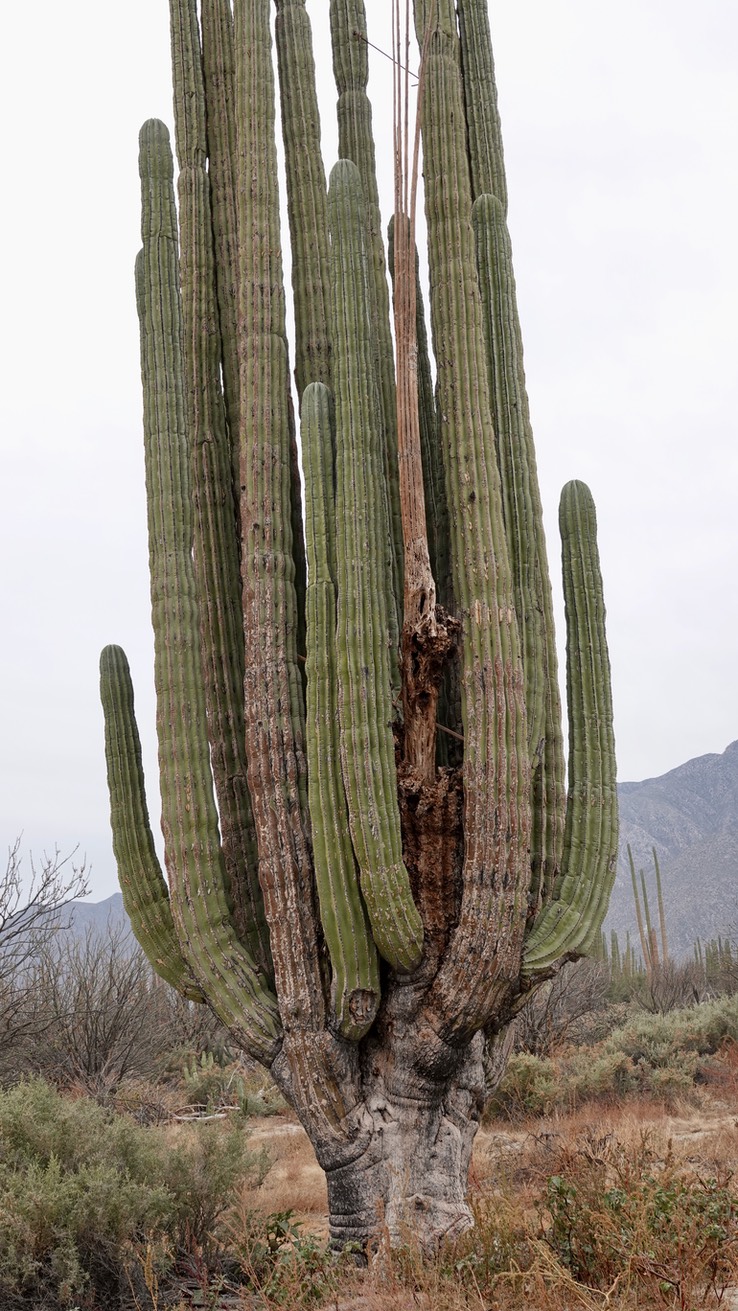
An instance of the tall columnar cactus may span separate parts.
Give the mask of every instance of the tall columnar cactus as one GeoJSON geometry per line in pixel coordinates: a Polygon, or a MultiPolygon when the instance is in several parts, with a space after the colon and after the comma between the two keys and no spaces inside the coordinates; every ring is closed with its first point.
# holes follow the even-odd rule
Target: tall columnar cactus
{"type": "Polygon", "coordinates": [[[106,648],[100,665],[114,846],[131,924],[155,969],[188,997],[209,1004],[249,1054],[264,1064],[296,1108],[327,1174],[334,1241],[369,1241],[381,1207],[392,1236],[408,1221],[429,1245],[471,1223],[464,1186],[484,1088],[485,1034],[498,1054],[486,1066],[500,1070],[505,1030],[527,995],[565,960],[597,947],[615,867],[617,823],[609,668],[592,499],[580,482],[565,487],[560,510],[567,631],[569,781],[566,799],[552,607],[506,216],[506,189],[486,3],[474,0],[415,0],[415,24],[422,52],[420,97],[435,397],[407,209],[396,214],[393,263],[396,336],[401,335],[396,394],[366,69],[366,18],[361,0],[330,0],[341,153],[327,188],[321,152],[310,27],[303,0],[276,0],[276,39],[292,259],[297,405],[292,400],[282,265],[269,0],[170,0],[179,199],[177,227],[168,132],[153,120],[141,132],[142,250],[137,261],[165,879],[159,867],[148,818],[128,665],[119,647],[106,648]],[[299,415],[306,502],[302,525],[295,413],[299,415]],[[437,727],[452,750],[434,749],[437,727]]]}

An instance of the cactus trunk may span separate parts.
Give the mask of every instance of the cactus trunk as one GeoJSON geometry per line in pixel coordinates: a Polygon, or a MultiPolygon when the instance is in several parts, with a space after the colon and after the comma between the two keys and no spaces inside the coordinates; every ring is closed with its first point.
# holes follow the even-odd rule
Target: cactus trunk
{"type": "Polygon", "coordinates": [[[100,671],[114,847],[131,924],[155,969],[183,994],[211,1006],[245,1050],[267,1068],[295,1108],[327,1173],[333,1242],[371,1243],[381,1213],[393,1241],[411,1228],[428,1249],[470,1225],[466,1176],[488,1077],[500,1077],[509,1047],[510,1021],[531,991],[566,959],[598,948],[618,847],[610,684],[594,507],[582,483],[565,488],[560,514],[566,606],[570,757],[566,799],[551,600],[506,219],[506,193],[487,13],[483,0],[416,0],[435,397],[407,190],[399,186],[394,228],[395,368],[367,83],[366,14],[359,0],[330,0],[341,158],[325,184],[309,19],[304,0],[276,0],[276,44],[292,262],[297,397],[293,397],[282,268],[275,120],[276,92],[268,0],[170,0],[180,203],[177,228],[168,133],[154,120],[141,133],[143,250],[137,262],[159,747],[167,880],[159,868],[148,818],[129,670],[120,647],[105,648],[100,671]],[[300,412],[305,504],[304,542],[294,414],[300,412]]]}

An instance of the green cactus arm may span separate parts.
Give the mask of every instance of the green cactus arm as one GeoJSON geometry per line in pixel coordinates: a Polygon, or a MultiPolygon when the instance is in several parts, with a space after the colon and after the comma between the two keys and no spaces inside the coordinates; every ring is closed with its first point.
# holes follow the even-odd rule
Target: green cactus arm
{"type": "Polygon", "coordinates": [[[628,843],[627,851],[638,931],[642,949],[645,966],[649,971],[651,967],[650,958],[650,944],[645,932],[638,883],[632,849],[628,843]]]}
{"type": "Polygon", "coordinates": [[[596,534],[596,514],[590,491],[582,482],[571,482],[563,489],[560,507],[564,591],[567,631],[567,685],[569,728],[569,786],[562,871],[550,904],[542,911],[527,940],[524,956],[525,973],[538,972],[566,953],[586,952],[604,920],[616,869],[618,842],[618,819],[610,667],[605,631],[605,610],[596,534]]]}
{"type": "Polygon", "coordinates": [[[280,1027],[276,1001],[264,977],[236,934],[229,908],[225,867],[219,841],[217,812],[213,794],[199,644],[198,611],[192,553],[192,529],[183,376],[182,333],[172,159],[167,128],[152,119],[140,131],[143,249],[136,268],[139,303],[152,609],[155,644],[155,676],[163,829],[173,917],[182,951],[214,1010],[254,1057],[270,1064],[279,1049],[280,1027]]]}
{"type": "Polygon", "coordinates": [[[279,80],[282,132],[285,160],[295,322],[295,382],[300,403],[305,389],[312,381],[330,385],[330,366],[327,189],[320,142],[320,127],[310,21],[303,0],[277,0],[275,30],[279,80]]]}
{"type": "Polygon", "coordinates": [[[303,690],[297,650],[298,613],[292,527],[292,457],[289,367],[282,272],[269,0],[239,0],[235,7],[235,31],[239,183],[240,274],[239,279],[239,346],[241,413],[241,456],[242,608],[245,638],[245,734],[250,788],[258,838],[260,879],[264,893],[277,986],[285,1029],[322,1027],[326,1017],[320,963],[317,910],[309,841],[303,690]]]}
{"type": "Polygon", "coordinates": [[[502,206],[493,195],[480,195],[472,209],[489,370],[490,390],[507,542],[512,573],[515,606],[522,648],[529,751],[532,769],[532,813],[530,917],[549,901],[562,858],[565,804],[565,768],[552,596],[533,438],[525,379],[522,341],[517,306],[510,240],[502,206]]]}
{"type": "Polygon", "coordinates": [[[221,840],[237,929],[247,948],[268,977],[272,971],[268,931],[258,873],[256,838],[246,776],[243,699],[244,644],[240,613],[240,571],[237,515],[232,482],[232,456],[221,383],[221,336],[218,325],[217,295],[209,178],[207,170],[206,105],[195,0],[170,0],[175,125],[179,170],[178,185],[183,334],[188,439],[190,448],[195,560],[211,761],[218,800],[221,840]]]}
{"type": "Polygon", "coordinates": [[[495,457],[480,297],[470,216],[471,202],[455,14],[452,3],[428,4],[415,0],[417,40],[426,42],[425,88],[420,109],[422,130],[434,353],[438,368],[438,403],[450,522],[454,596],[461,623],[461,691],[464,744],[464,849],[463,888],[459,922],[429,996],[428,1011],[443,1036],[457,1042],[481,1027],[518,978],[529,873],[529,768],[520,653],[508,559],[502,524],[501,495],[495,457]]]}
{"type": "Polygon", "coordinates": [[[667,936],[665,910],[660,865],[655,845],[652,850],[655,871],[661,944],[662,959],[662,963],[666,964],[669,958],[667,936]]]}
{"type": "Polygon", "coordinates": [[[354,848],[360,871],[361,887],[378,951],[394,968],[408,972],[418,965],[422,951],[423,927],[412,898],[407,871],[403,863],[395,765],[387,629],[386,575],[382,567],[383,525],[379,495],[384,473],[373,386],[372,325],[365,236],[366,224],[360,174],[354,163],[342,159],[332,169],[329,188],[329,214],[331,234],[333,367],[337,433],[336,488],[337,630],[339,709],[341,724],[341,760],[354,848]]]}
{"type": "Polygon", "coordinates": [[[332,398],[324,384],[312,383],[303,394],[301,433],[306,492],[306,538],[308,557],[307,622],[307,685],[306,710],[309,780],[309,798],[315,871],[322,923],[333,970],[332,1003],[342,1035],[357,1042],[372,1025],[380,1000],[378,959],[360,889],[341,774],[336,669],[336,617],[332,413],[332,398]]]}
{"type": "MultiPolygon", "coordinates": [[[[320,146],[320,129],[310,24],[303,0],[277,0],[275,31],[280,89],[283,143],[287,178],[288,220],[291,241],[296,353],[295,376],[299,403],[304,387],[312,380],[330,382],[327,295],[327,229],[325,177],[320,146]]],[[[296,427],[290,392],[288,404],[291,480],[291,520],[297,608],[296,644],[301,663],[299,671],[304,692],[307,565],[296,427]]]]}
{"type": "Polygon", "coordinates": [[[507,215],[508,202],[504,158],[487,0],[457,0],[472,192],[475,198],[487,193],[495,196],[501,205],[503,216],[507,215]]]}
{"type": "Polygon", "coordinates": [[[385,476],[382,482],[381,495],[388,526],[386,562],[391,588],[388,609],[390,652],[390,671],[394,698],[398,703],[400,687],[399,656],[399,637],[402,625],[404,559],[398,465],[394,357],[387,277],[377,181],[371,105],[367,93],[369,71],[366,14],[364,0],[330,0],[330,20],[334,74],[338,96],[337,110],[340,159],[352,160],[359,169],[367,214],[370,281],[369,287],[374,345],[373,366],[376,373],[385,476]]]}
{"type": "Polygon", "coordinates": [[[235,170],[236,148],[235,97],[235,68],[233,44],[233,19],[230,0],[202,0],[201,9],[202,66],[205,97],[208,165],[223,375],[223,390],[233,461],[234,485],[238,486],[239,462],[239,371],[237,345],[238,269],[238,208],[235,170]]]}
{"type": "Polygon", "coordinates": [[[100,688],[105,727],[105,747],[113,845],[124,906],[136,938],[156,973],[189,999],[204,1003],[205,996],[195,983],[190,968],[182,954],[174,927],[168,889],[156,853],[145,794],[140,738],[135,718],[133,689],[126,655],[118,646],[107,646],[100,656],[100,688]]]}

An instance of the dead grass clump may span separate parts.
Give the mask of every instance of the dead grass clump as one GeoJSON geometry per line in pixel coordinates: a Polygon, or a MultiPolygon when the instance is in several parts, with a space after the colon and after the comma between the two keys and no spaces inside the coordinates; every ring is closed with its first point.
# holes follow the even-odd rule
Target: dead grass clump
{"type": "Polygon", "coordinates": [[[717,1052],[702,1063],[701,1080],[704,1085],[716,1098],[730,1106],[738,1106],[738,1042],[727,1038],[722,1044],[717,1052]]]}
{"type": "Polygon", "coordinates": [[[544,1243],[577,1282],[604,1293],[620,1286],[677,1308],[717,1303],[736,1279],[738,1268],[738,1197],[731,1185],[732,1173],[721,1170],[711,1176],[693,1172],[674,1150],[671,1139],[664,1145],[648,1130],[642,1130],[636,1143],[625,1145],[613,1134],[590,1134],[560,1145],[555,1173],[549,1174],[539,1202],[540,1233],[544,1243]]]}
{"type": "Polygon", "coordinates": [[[470,1181],[476,1227],[429,1261],[409,1234],[402,1249],[391,1251],[380,1243],[380,1260],[361,1271],[327,1252],[325,1186],[307,1141],[297,1125],[275,1135],[268,1121],[258,1126],[251,1145],[263,1138],[275,1163],[261,1187],[242,1190],[230,1220],[231,1243],[238,1253],[247,1289],[265,1311],[275,1308],[329,1307],[341,1311],[480,1311],[519,1311],[572,1311],[577,1307],[618,1311],[729,1306],[729,1290],[738,1283],[738,1197],[730,1171],[738,1155],[738,1126],[731,1117],[684,1108],[682,1117],[668,1116],[654,1103],[631,1102],[621,1107],[580,1106],[573,1115],[530,1121],[518,1128],[480,1131],[470,1181]]]}
{"type": "Polygon", "coordinates": [[[314,1233],[327,1236],[327,1193],[325,1176],[317,1161],[312,1147],[302,1127],[290,1121],[271,1119],[250,1122],[249,1144],[253,1148],[265,1148],[272,1163],[262,1182],[255,1188],[246,1185],[241,1201],[246,1208],[262,1216],[291,1212],[314,1233]]]}

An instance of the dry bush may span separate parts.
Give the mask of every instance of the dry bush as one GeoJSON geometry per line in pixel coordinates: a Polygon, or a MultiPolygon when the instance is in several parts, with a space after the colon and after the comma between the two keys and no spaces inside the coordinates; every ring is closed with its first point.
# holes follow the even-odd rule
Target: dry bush
{"type": "Polygon", "coordinates": [[[25,877],[19,839],[9,851],[5,871],[0,876],[0,1077],[18,1067],[26,1050],[48,1026],[49,1019],[41,1007],[33,977],[37,957],[60,933],[60,914],[71,901],[87,895],[86,868],[74,866],[72,857],[62,858],[57,850],[53,856],[44,856],[39,867],[29,856],[30,877],[25,877]]]}
{"type": "MultiPolygon", "coordinates": [[[[235,1072],[244,1081],[244,1098],[248,1096],[252,1068],[240,1060],[237,1067],[225,1031],[208,1007],[184,1000],[153,973],[145,957],[127,931],[108,926],[106,930],[89,930],[83,938],[64,931],[37,942],[35,954],[23,981],[25,1008],[34,1019],[20,1042],[7,1052],[2,1074],[6,1083],[23,1074],[39,1074],[62,1088],[78,1088],[103,1101],[120,1097],[136,1104],[142,1123],[164,1119],[164,1109],[187,1101],[187,1072],[193,1073],[203,1055],[217,1070],[222,1084],[235,1072]],[[220,1076],[230,1062],[230,1074],[220,1076]]],[[[265,1111],[271,1099],[265,1092],[257,1109],[265,1111]]]]}
{"type": "Polygon", "coordinates": [[[729,1291],[738,1280],[738,1200],[730,1172],[738,1157],[738,1126],[732,1117],[695,1115],[690,1120],[661,1116],[653,1105],[635,1104],[602,1113],[591,1105],[572,1116],[530,1124],[514,1132],[481,1131],[471,1174],[476,1228],[431,1260],[419,1250],[410,1231],[402,1248],[391,1252],[379,1233],[379,1251],[374,1263],[364,1271],[336,1262],[321,1242],[324,1231],[307,1213],[303,1227],[285,1210],[276,1210],[300,1185],[300,1170],[308,1165],[299,1131],[286,1135],[292,1145],[282,1151],[288,1188],[268,1193],[269,1176],[260,1190],[242,1190],[238,1206],[231,1214],[235,1247],[241,1252],[248,1284],[243,1306],[258,1288],[260,1308],[303,1308],[323,1306],[345,1311],[400,1311],[401,1307],[434,1311],[517,1311],[523,1306],[541,1311],[572,1311],[577,1307],[615,1311],[728,1306],[729,1291]],[[276,1241],[273,1253],[265,1252],[265,1220],[276,1241]]]}
{"type": "Polygon", "coordinates": [[[60,1087],[77,1086],[103,1101],[129,1076],[152,1073],[169,1038],[159,1013],[160,987],[152,982],[152,973],[146,959],[121,930],[109,928],[102,934],[91,929],[82,939],[68,935],[47,944],[40,953],[34,973],[34,985],[47,1023],[28,1058],[32,1069],[60,1087]]]}
{"type": "MultiPolygon", "coordinates": [[[[715,995],[715,985],[707,980],[704,968],[695,961],[677,962],[670,959],[665,962],[660,962],[650,971],[638,977],[633,993],[633,998],[640,1007],[652,1014],[667,1014],[675,1010],[699,1004],[715,995]]],[[[726,988],[717,991],[730,991],[726,988]]]]}
{"type": "Polygon", "coordinates": [[[593,1017],[602,1018],[607,1007],[610,978],[608,966],[602,962],[585,959],[565,964],[554,977],[536,990],[517,1016],[514,1025],[514,1050],[538,1056],[548,1056],[567,1044],[579,1041],[586,1021],[593,1027],[593,1017]]]}

